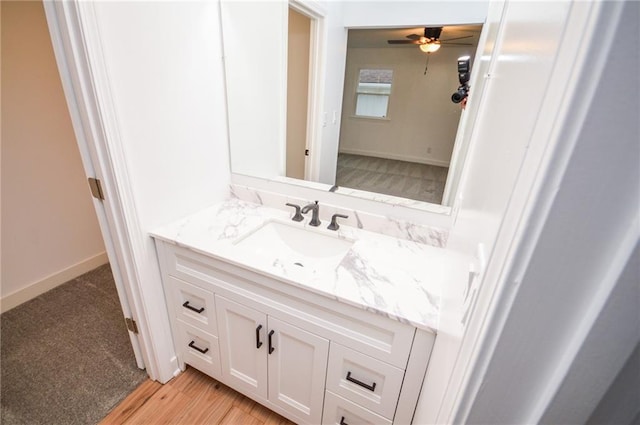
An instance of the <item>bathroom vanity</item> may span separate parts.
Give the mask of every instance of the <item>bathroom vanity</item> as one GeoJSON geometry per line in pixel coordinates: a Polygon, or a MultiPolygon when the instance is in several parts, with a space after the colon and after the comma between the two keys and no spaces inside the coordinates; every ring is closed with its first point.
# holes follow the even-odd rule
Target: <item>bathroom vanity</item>
{"type": "Polygon", "coordinates": [[[441,288],[454,276],[461,277],[459,259],[443,249],[342,225],[336,230],[328,230],[326,218],[319,227],[311,227],[307,217],[301,222],[292,221],[293,212],[233,199],[211,207],[154,231],[179,368],[194,367],[297,423],[322,424],[408,424],[412,421],[438,327],[441,288]]]}
{"type": "MultiPolygon", "coordinates": [[[[193,366],[299,424],[410,424],[414,416],[440,324],[443,287],[454,293],[457,300],[468,294],[469,262],[444,249],[452,218],[451,207],[335,186],[342,104],[346,64],[347,26],[370,27],[361,17],[396,15],[401,8],[391,2],[374,11],[371,5],[343,8],[329,2],[266,2],[248,8],[236,2],[220,2],[220,19],[224,57],[226,105],[232,196],[238,196],[154,231],[178,367],[193,366]],[[288,84],[287,59],[289,7],[307,17],[311,40],[332,39],[329,66],[318,62],[299,69],[316,68],[307,78],[303,136],[287,138],[288,104],[298,97],[288,84]],[[237,48],[238,30],[254,24],[262,28],[260,52],[237,48]],[[289,146],[304,163],[304,181],[286,173],[285,150],[293,140],[302,140],[304,146],[289,146]],[[247,73],[258,60],[270,84],[247,73]],[[294,221],[290,201],[309,213],[302,221],[294,221]],[[334,213],[351,217],[338,219],[339,229],[327,229],[334,213]],[[314,199],[320,199],[320,226],[313,226],[315,217],[314,199]]],[[[408,127],[425,120],[422,114],[404,124],[397,118],[421,110],[407,103],[412,96],[397,99],[395,125],[403,128],[402,133],[384,137],[384,157],[415,160],[417,155],[406,149],[388,153],[388,149],[411,139],[422,142],[446,139],[453,145],[460,111],[448,101],[448,93],[442,97],[443,120],[430,111],[432,122],[425,130],[432,131],[446,118],[449,125],[435,137],[408,127]]],[[[486,5],[468,15],[442,14],[452,25],[484,21],[486,5]]],[[[402,12],[413,21],[416,14],[438,20],[430,6],[419,12],[416,4],[402,12]]],[[[316,42],[304,56],[322,58],[325,47],[316,42]]],[[[419,78],[421,84],[446,90],[447,84],[433,82],[433,70],[429,79],[419,78]]],[[[461,165],[453,166],[450,192],[454,194],[461,165]]],[[[463,316],[462,305],[446,306],[456,319],[463,316]]],[[[384,21],[378,27],[392,27],[394,23],[384,21]]],[[[437,401],[436,390],[430,389],[430,398],[437,401]]],[[[396,67],[396,63],[381,64],[377,67],[396,67]]],[[[480,82],[473,89],[480,94],[480,82]]]]}

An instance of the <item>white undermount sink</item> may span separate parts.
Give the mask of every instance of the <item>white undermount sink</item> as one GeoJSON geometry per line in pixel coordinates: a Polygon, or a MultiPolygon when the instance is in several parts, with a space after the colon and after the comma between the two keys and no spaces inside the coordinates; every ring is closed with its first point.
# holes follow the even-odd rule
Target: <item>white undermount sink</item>
{"type": "Polygon", "coordinates": [[[339,238],[337,233],[333,235],[323,229],[316,229],[305,227],[299,223],[288,223],[277,221],[268,221],[262,226],[233,243],[238,247],[267,261],[272,265],[278,266],[291,270],[298,268],[302,271],[313,272],[329,269],[333,269],[337,266],[353,244],[353,240],[339,238]]]}

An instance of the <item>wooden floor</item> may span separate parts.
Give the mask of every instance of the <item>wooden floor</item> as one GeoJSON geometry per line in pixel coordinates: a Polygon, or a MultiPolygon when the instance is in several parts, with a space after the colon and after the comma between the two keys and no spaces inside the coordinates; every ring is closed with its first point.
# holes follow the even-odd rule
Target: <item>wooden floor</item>
{"type": "Polygon", "coordinates": [[[199,424],[246,425],[289,425],[293,423],[193,368],[188,367],[186,371],[164,385],[148,379],[102,420],[99,424],[182,424],[195,425],[199,424]]]}

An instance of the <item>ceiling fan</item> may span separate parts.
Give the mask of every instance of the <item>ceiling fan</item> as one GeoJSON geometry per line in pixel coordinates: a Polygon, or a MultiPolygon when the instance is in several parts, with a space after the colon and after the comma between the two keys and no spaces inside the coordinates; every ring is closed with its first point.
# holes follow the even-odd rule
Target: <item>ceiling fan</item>
{"type": "Polygon", "coordinates": [[[408,39],[394,40],[386,40],[390,44],[414,44],[419,46],[420,50],[426,53],[431,53],[437,51],[441,46],[452,45],[473,45],[470,43],[452,43],[451,41],[464,39],[473,37],[472,35],[453,38],[445,40],[440,40],[440,37],[443,27],[424,27],[424,35],[412,34],[405,37],[408,39]]]}

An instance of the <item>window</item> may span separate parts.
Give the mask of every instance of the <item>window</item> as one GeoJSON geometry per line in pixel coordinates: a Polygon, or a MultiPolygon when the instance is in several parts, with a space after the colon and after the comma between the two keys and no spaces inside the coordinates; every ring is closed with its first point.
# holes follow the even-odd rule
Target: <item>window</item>
{"type": "Polygon", "coordinates": [[[360,69],[359,76],[356,92],[356,106],[355,115],[363,117],[385,118],[388,113],[389,98],[391,90],[393,70],[383,69],[360,69]]]}

